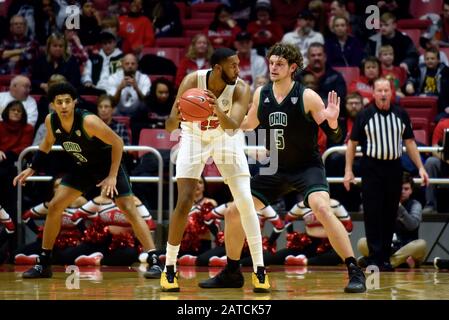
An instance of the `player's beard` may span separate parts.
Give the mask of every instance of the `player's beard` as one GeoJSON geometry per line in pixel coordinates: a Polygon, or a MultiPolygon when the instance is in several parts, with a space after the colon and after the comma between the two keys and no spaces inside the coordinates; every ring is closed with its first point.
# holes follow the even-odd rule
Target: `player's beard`
{"type": "Polygon", "coordinates": [[[235,80],[231,79],[224,71],[221,73],[221,77],[224,82],[228,85],[235,85],[236,81],[236,78],[235,80]]]}

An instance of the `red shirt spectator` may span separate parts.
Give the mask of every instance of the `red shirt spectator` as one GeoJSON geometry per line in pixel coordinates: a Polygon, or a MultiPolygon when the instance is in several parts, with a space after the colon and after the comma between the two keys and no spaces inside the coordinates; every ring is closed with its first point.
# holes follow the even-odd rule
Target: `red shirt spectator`
{"type": "Polygon", "coordinates": [[[214,48],[225,47],[229,47],[229,48],[233,46],[233,42],[236,36],[241,30],[237,23],[231,17],[231,12],[228,6],[224,5],[221,5],[216,8],[214,18],[210,25],[203,31],[208,37],[212,44],[214,48]]]}
{"type": "Polygon", "coordinates": [[[449,128],[449,118],[447,118],[439,121],[434,130],[432,138],[432,146],[438,145],[442,145],[443,140],[444,136],[444,130],[448,128],[449,128]]]}

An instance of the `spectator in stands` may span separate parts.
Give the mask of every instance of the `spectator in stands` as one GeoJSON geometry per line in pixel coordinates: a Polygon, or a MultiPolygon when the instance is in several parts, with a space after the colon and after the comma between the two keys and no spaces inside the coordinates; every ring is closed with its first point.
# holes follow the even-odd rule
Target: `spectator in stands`
{"type": "Polygon", "coordinates": [[[81,43],[82,43],[86,46],[92,46],[98,43],[98,37],[101,29],[100,28],[101,19],[100,14],[95,8],[92,0],[88,0],[83,2],[81,14],[79,15],[80,21],[80,28],[78,34],[81,43]]]}
{"type": "MultiPolygon", "coordinates": [[[[443,158],[443,154],[439,152],[432,152],[432,156],[428,158],[425,163],[425,168],[428,173],[430,178],[434,178],[449,177],[449,165],[447,161],[443,158]]],[[[425,191],[425,206],[423,210],[423,214],[436,213],[438,208],[437,198],[436,191],[436,184],[430,184],[425,191]]],[[[432,147],[438,147],[443,146],[444,136],[445,129],[449,129],[449,118],[442,118],[437,124],[433,132],[432,139],[432,147]]]]}
{"type": "Polygon", "coordinates": [[[15,204],[16,197],[12,183],[14,177],[17,173],[17,169],[15,165],[19,155],[25,148],[31,145],[33,138],[33,127],[27,123],[27,116],[26,111],[23,105],[20,101],[12,100],[6,107],[1,114],[3,121],[0,122],[0,201],[8,212],[14,216],[16,211],[15,204]]]}
{"type": "MultiPolygon", "coordinates": [[[[364,107],[372,101],[374,89],[374,82],[380,77],[381,73],[381,64],[378,58],[370,56],[363,60],[360,69],[360,74],[359,78],[354,80],[349,86],[349,92],[358,92],[363,98],[364,107]]],[[[395,93],[392,85],[392,101],[395,101],[395,93]]]]}
{"type": "Polygon", "coordinates": [[[314,17],[314,25],[313,29],[318,32],[324,35],[326,33],[327,29],[327,11],[322,0],[311,0],[308,5],[308,9],[312,14],[314,17]]]}
{"type": "Polygon", "coordinates": [[[207,69],[210,67],[209,60],[212,55],[213,51],[213,47],[210,41],[205,34],[200,33],[194,36],[188,48],[185,56],[181,60],[178,67],[176,76],[175,81],[175,85],[177,89],[181,83],[183,78],[188,74],[195,71],[202,69],[207,69]]]}
{"type": "Polygon", "coordinates": [[[113,98],[107,95],[102,95],[98,98],[97,105],[97,113],[100,119],[102,119],[118,136],[122,138],[124,145],[130,145],[131,140],[130,138],[128,129],[125,124],[114,119],[113,116],[115,106],[113,102],[113,98]]]}
{"type": "Polygon", "coordinates": [[[343,104],[346,96],[346,84],[344,79],[341,74],[332,68],[327,62],[327,57],[324,49],[324,45],[320,43],[312,43],[309,48],[307,54],[309,65],[305,68],[304,72],[311,72],[318,79],[319,83],[317,92],[323,100],[325,104],[327,103],[328,93],[333,90],[336,91],[343,104]]]}
{"type": "Polygon", "coordinates": [[[437,39],[438,39],[441,46],[445,47],[449,47],[449,2],[448,0],[444,0],[443,3],[442,14],[441,12],[440,18],[439,29],[437,33],[437,39]]]}
{"type": "Polygon", "coordinates": [[[81,81],[84,87],[83,94],[97,94],[101,91],[105,91],[96,87],[101,83],[105,83],[109,77],[111,75],[121,68],[121,60],[123,57],[123,53],[117,46],[116,36],[111,31],[102,31],[99,35],[101,46],[100,52],[91,54],[83,71],[81,81]]]}
{"type": "Polygon", "coordinates": [[[294,29],[297,24],[297,18],[300,12],[301,12],[307,8],[307,2],[302,0],[271,0],[271,4],[273,15],[273,20],[278,21],[281,25],[284,31],[287,32],[294,29]]]}
{"type": "Polygon", "coordinates": [[[236,36],[241,30],[236,21],[232,19],[231,14],[232,14],[230,8],[226,5],[220,5],[215,9],[213,21],[211,23],[204,31],[207,36],[211,42],[214,48],[225,47],[232,47],[236,36]]]}
{"type": "Polygon", "coordinates": [[[27,120],[30,125],[35,126],[37,121],[38,115],[37,103],[33,97],[29,95],[31,88],[31,83],[29,79],[25,76],[20,75],[13,78],[10,83],[10,90],[6,92],[0,92],[0,115],[3,110],[11,101],[16,100],[22,102],[26,111],[27,116],[27,120]]]}
{"type": "Polygon", "coordinates": [[[152,84],[149,95],[145,99],[145,103],[140,106],[131,118],[131,126],[134,146],[139,144],[139,138],[141,129],[146,128],[165,128],[165,121],[168,117],[175,99],[176,95],[173,85],[170,81],[163,77],[161,78],[157,78],[152,84]]]}
{"type": "MultiPolygon", "coordinates": [[[[449,66],[449,61],[447,56],[444,52],[440,50],[440,45],[438,40],[437,40],[435,35],[429,39],[429,35],[423,34],[420,38],[420,46],[425,50],[429,49],[430,48],[434,48],[439,52],[439,56],[440,62],[447,66],[449,66]]],[[[425,63],[425,54],[421,54],[419,57],[419,65],[421,65],[425,63]]]]}
{"type": "Polygon", "coordinates": [[[338,67],[359,66],[364,56],[362,45],[357,38],[348,34],[348,19],[344,16],[335,16],[332,20],[332,32],[329,37],[326,38],[325,45],[327,59],[329,64],[334,67],[338,67]]]}
{"type": "MultiPolygon", "coordinates": [[[[422,220],[422,206],[420,202],[411,198],[413,192],[414,186],[413,178],[406,171],[403,176],[402,189],[393,236],[390,260],[391,266],[395,268],[405,264],[411,269],[423,263],[426,255],[426,241],[419,238],[419,227],[422,220]]],[[[364,256],[358,259],[358,263],[360,267],[366,267],[367,263],[366,258],[369,254],[366,238],[360,238],[357,245],[359,251],[364,256]]]]}
{"type": "Polygon", "coordinates": [[[449,68],[440,62],[439,57],[439,52],[434,48],[428,48],[425,53],[425,64],[420,66],[409,78],[406,85],[406,93],[409,95],[432,96],[438,97],[438,108],[439,114],[436,119],[436,121],[445,117],[449,117],[449,90],[446,89],[449,87],[449,68]]]}
{"type": "Polygon", "coordinates": [[[98,87],[105,89],[108,94],[114,97],[114,102],[117,104],[116,115],[132,116],[143,102],[145,95],[149,92],[151,85],[151,81],[149,77],[137,70],[138,68],[138,62],[136,56],[133,54],[126,54],[122,59],[122,69],[120,69],[110,76],[103,84],[99,84],[98,87]]]}
{"type": "Polygon", "coordinates": [[[334,19],[337,17],[344,17],[346,18],[348,33],[364,43],[367,37],[366,36],[368,33],[365,27],[363,19],[360,16],[351,14],[347,9],[347,1],[343,0],[336,0],[331,2],[330,7],[329,19],[328,24],[330,31],[335,33],[335,24],[334,19]]]}
{"type": "Polygon", "coordinates": [[[35,40],[39,42],[40,45],[45,45],[48,38],[51,34],[58,31],[56,24],[56,15],[55,11],[54,0],[40,0],[40,4],[36,6],[35,11],[35,19],[36,31],[35,40]]]}
{"type": "Polygon", "coordinates": [[[240,60],[239,69],[239,77],[245,81],[252,87],[254,80],[257,76],[268,76],[268,69],[266,59],[263,57],[258,55],[256,50],[252,46],[252,40],[251,35],[247,32],[241,32],[236,35],[234,46],[238,54],[240,60]]]}
{"type": "Polygon", "coordinates": [[[367,46],[367,51],[368,55],[377,56],[382,45],[390,45],[393,47],[395,55],[394,60],[394,65],[405,69],[408,74],[418,65],[418,52],[412,40],[406,35],[397,30],[396,23],[396,18],[391,12],[387,12],[382,15],[380,21],[380,31],[374,35],[370,37],[367,46]]]}
{"type": "MultiPolygon", "coordinates": [[[[363,98],[358,92],[351,92],[346,97],[345,110],[346,108],[346,117],[340,117],[339,122],[339,126],[342,131],[343,140],[333,144],[329,143],[328,147],[339,145],[346,145],[350,137],[353,126],[357,115],[363,108],[363,98]]],[[[351,186],[351,189],[346,193],[342,184],[329,184],[330,192],[333,198],[337,199],[350,211],[359,211],[361,202],[360,190],[360,186],[351,186]]],[[[345,152],[336,152],[329,154],[325,162],[326,173],[330,177],[340,177],[344,176],[345,166],[345,152]]],[[[354,158],[353,170],[356,176],[360,176],[360,157],[354,158]]]]}
{"type": "Polygon", "coordinates": [[[178,37],[182,36],[183,29],[180,18],[180,13],[178,8],[175,3],[171,0],[152,0],[143,2],[143,11],[145,16],[152,22],[156,38],[163,37],[178,37]]]}
{"type": "Polygon", "coordinates": [[[87,61],[89,57],[87,50],[83,45],[78,35],[78,30],[74,28],[69,29],[64,26],[63,28],[64,32],[64,36],[68,44],[68,49],[71,54],[75,59],[80,69],[80,72],[82,72],[87,61]]]}
{"type": "Polygon", "coordinates": [[[256,20],[250,21],[248,24],[247,29],[248,33],[252,35],[252,39],[254,47],[259,55],[265,56],[267,49],[282,39],[284,32],[280,23],[272,19],[272,15],[271,6],[269,1],[257,1],[255,7],[256,20]]]}
{"type": "Polygon", "coordinates": [[[81,78],[79,65],[77,64],[76,59],[72,56],[68,50],[68,45],[63,35],[59,34],[51,34],[47,40],[46,53],[37,59],[33,66],[31,81],[32,79],[32,92],[38,94],[46,94],[48,87],[47,83],[52,74],[61,74],[74,86],[78,88],[80,85],[80,78],[81,78]]]}
{"type": "Polygon", "coordinates": [[[22,16],[14,15],[10,20],[10,32],[7,38],[2,41],[0,45],[0,74],[16,74],[29,73],[32,64],[37,56],[39,48],[38,43],[30,39],[27,35],[27,22],[22,16]]]}
{"type": "Polygon", "coordinates": [[[307,66],[309,62],[307,53],[310,45],[313,43],[320,43],[324,45],[324,39],[322,34],[313,30],[313,25],[314,17],[310,11],[306,10],[298,15],[297,27],[292,31],[285,34],[284,35],[281,41],[284,43],[289,43],[298,47],[304,59],[304,66],[307,66]]]}
{"type": "Polygon", "coordinates": [[[381,76],[389,80],[394,88],[397,96],[401,98],[405,96],[401,89],[405,84],[407,79],[407,75],[406,71],[402,68],[393,65],[394,57],[394,50],[392,46],[388,45],[382,45],[379,51],[379,60],[381,64],[381,76]]]}
{"type": "Polygon", "coordinates": [[[130,10],[128,15],[123,15],[119,17],[119,32],[118,34],[123,40],[122,49],[124,53],[133,53],[138,57],[144,47],[150,47],[154,46],[155,39],[153,26],[150,20],[142,14],[142,0],[133,0],[130,5],[130,10]]]}
{"type": "MultiPolygon", "coordinates": [[[[9,5],[8,9],[7,18],[10,19],[15,15],[22,16],[26,21],[28,27],[25,35],[31,39],[35,39],[35,25],[36,27],[35,15],[37,8],[36,1],[32,0],[15,0],[13,1],[9,1],[9,5]]],[[[8,4],[3,4],[6,5],[8,4]]]]}

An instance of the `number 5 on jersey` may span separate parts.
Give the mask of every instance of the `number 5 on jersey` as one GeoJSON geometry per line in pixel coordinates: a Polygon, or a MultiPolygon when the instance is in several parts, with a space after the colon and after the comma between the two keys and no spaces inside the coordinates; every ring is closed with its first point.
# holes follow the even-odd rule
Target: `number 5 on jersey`
{"type": "Polygon", "coordinates": [[[284,137],[284,129],[273,129],[274,131],[274,138],[276,142],[276,147],[278,150],[282,150],[285,148],[284,137]]]}

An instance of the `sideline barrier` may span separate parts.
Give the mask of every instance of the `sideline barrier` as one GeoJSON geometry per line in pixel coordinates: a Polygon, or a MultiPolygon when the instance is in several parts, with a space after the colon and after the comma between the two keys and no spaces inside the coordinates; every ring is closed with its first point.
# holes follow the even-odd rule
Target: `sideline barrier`
{"type": "MultiPolygon", "coordinates": [[[[163,160],[159,151],[153,147],[145,146],[124,146],[124,151],[143,151],[153,153],[156,157],[158,161],[158,176],[130,176],[131,182],[139,182],[137,183],[145,182],[158,183],[158,193],[157,216],[157,223],[162,225],[162,203],[163,181],[163,160]]],[[[22,186],[18,184],[17,189],[17,234],[19,247],[24,241],[23,234],[22,211],[22,186]]],[[[19,155],[16,166],[19,174],[22,170],[22,165],[24,157],[29,153],[37,151],[40,146],[30,146],[23,150],[19,155]]],[[[31,176],[25,181],[35,181],[39,182],[50,181],[54,178],[51,176],[31,176]]],[[[53,145],[50,151],[63,151],[62,147],[58,145],[53,145]]]]}

